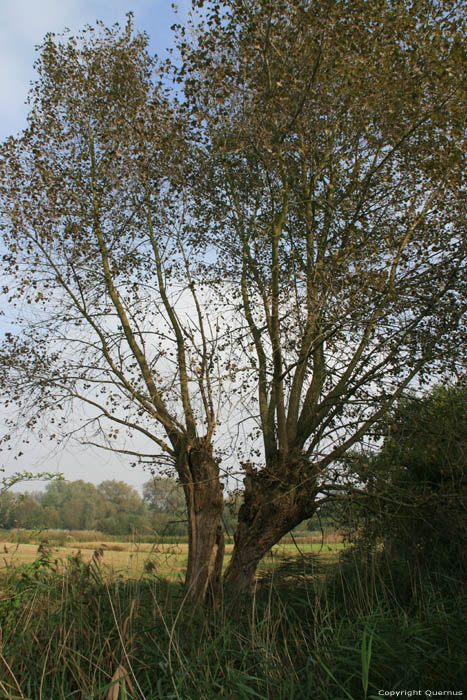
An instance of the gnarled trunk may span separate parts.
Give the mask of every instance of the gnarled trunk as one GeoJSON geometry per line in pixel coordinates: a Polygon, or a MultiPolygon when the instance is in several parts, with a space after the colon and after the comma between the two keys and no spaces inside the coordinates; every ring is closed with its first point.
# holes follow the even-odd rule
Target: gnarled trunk
{"type": "Polygon", "coordinates": [[[224,575],[224,590],[226,598],[232,598],[250,591],[254,580],[254,576],[259,562],[281,538],[305,519],[311,517],[316,509],[316,490],[314,481],[304,493],[303,484],[299,490],[293,481],[283,483],[269,474],[250,472],[245,479],[245,491],[244,502],[239,511],[233,555],[224,575]]]}
{"type": "Polygon", "coordinates": [[[179,465],[179,470],[187,504],[189,541],[188,562],[185,583],[188,597],[195,602],[201,602],[210,597],[215,598],[220,596],[222,568],[224,553],[224,537],[221,520],[223,508],[223,487],[219,478],[219,466],[212,454],[212,446],[202,438],[196,438],[188,447],[183,456],[183,464],[179,465]]]}

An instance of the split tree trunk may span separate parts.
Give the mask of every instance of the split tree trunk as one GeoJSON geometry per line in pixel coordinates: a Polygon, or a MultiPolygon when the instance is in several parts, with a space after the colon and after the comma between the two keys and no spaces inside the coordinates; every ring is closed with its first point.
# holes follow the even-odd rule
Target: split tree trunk
{"type": "Polygon", "coordinates": [[[178,468],[184,490],[187,504],[189,545],[188,556],[188,563],[185,582],[188,598],[195,602],[203,602],[208,598],[214,599],[220,597],[222,582],[222,567],[224,555],[224,537],[221,518],[223,510],[223,487],[220,481],[218,462],[213,458],[211,445],[206,443],[203,438],[196,438],[188,447],[183,456],[183,464],[178,468]]]}
{"type": "Polygon", "coordinates": [[[232,599],[251,590],[259,562],[282,537],[304,520],[312,516],[316,509],[316,489],[310,485],[305,494],[302,484],[300,489],[294,487],[293,481],[282,483],[270,475],[250,472],[245,480],[245,491],[244,502],[240,508],[237,528],[234,538],[235,544],[231,560],[224,576],[224,594],[227,599],[232,599]]]}

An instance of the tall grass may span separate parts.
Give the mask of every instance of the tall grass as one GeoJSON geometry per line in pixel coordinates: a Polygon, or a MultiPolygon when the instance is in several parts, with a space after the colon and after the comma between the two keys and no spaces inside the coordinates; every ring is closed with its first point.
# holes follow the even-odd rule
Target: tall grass
{"type": "Polygon", "coordinates": [[[42,700],[80,699],[129,700],[212,700],[216,698],[290,700],[314,699],[321,700],[376,698],[379,690],[422,688],[460,690],[467,686],[463,649],[467,603],[460,580],[421,579],[411,570],[403,582],[399,573],[391,578],[381,557],[347,553],[341,563],[323,568],[317,555],[283,562],[267,573],[249,598],[209,609],[195,609],[188,604],[180,587],[149,575],[133,580],[102,577],[98,550],[88,565],[75,555],[59,571],[45,549],[33,564],[5,570],[1,584],[0,617],[2,632],[0,659],[0,694],[7,699],[42,700]]]}

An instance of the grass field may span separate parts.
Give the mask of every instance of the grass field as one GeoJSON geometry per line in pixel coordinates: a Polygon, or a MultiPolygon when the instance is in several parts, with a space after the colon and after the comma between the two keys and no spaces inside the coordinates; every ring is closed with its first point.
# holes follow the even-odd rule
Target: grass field
{"type": "MultiPolygon", "coordinates": [[[[0,570],[9,567],[32,563],[40,556],[41,551],[60,567],[60,563],[79,554],[86,563],[93,559],[98,561],[103,571],[113,575],[117,574],[129,578],[142,576],[145,572],[172,580],[176,580],[183,577],[187,565],[188,545],[184,543],[162,543],[114,542],[90,541],[86,539],[67,545],[57,545],[47,540],[41,546],[40,542],[23,543],[4,541],[0,547],[0,570]]],[[[259,570],[269,570],[279,563],[304,554],[316,553],[326,561],[334,560],[337,554],[344,547],[343,543],[337,542],[323,545],[308,541],[300,541],[297,545],[286,543],[277,545],[263,561],[259,570]]],[[[228,564],[233,548],[233,544],[227,544],[224,565],[228,564]]]]}

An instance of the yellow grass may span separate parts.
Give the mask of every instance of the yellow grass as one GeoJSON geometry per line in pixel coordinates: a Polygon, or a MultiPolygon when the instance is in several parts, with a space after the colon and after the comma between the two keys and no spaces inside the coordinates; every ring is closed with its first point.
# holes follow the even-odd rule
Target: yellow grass
{"type": "MultiPolygon", "coordinates": [[[[188,544],[158,544],[118,542],[100,543],[102,542],[76,542],[69,546],[46,545],[52,561],[57,560],[59,567],[67,558],[80,554],[84,562],[88,563],[96,553],[103,571],[131,578],[142,576],[149,562],[150,573],[172,579],[183,577],[187,564],[188,544]]],[[[40,556],[38,544],[18,544],[6,542],[0,549],[0,568],[25,564],[30,564],[40,556]],[[1,553],[2,547],[5,553],[1,553]]],[[[299,554],[295,546],[290,544],[280,544],[273,548],[273,553],[261,562],[265,569],[285,559],[299,554]]],[[[299,548],[302,553],[319,552],[325,558],[333,558],[338,550],[344,546],[340,543],[321,546],[314,543],[299,543],[299,548]]],[[[233,547],[231,544],[226,546],[225,567],[229,562],[233,547]]]]}

